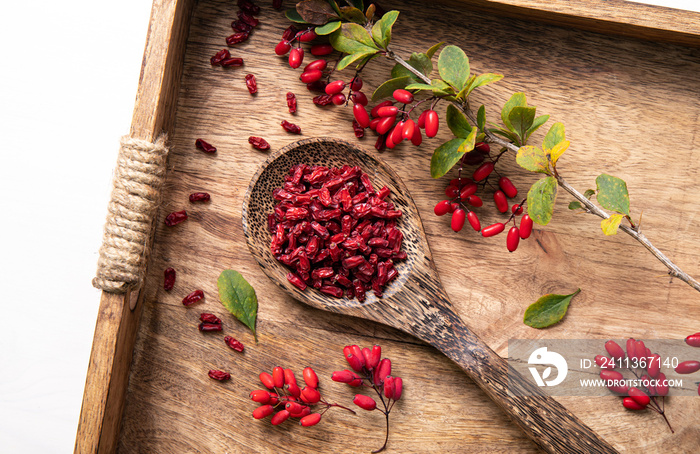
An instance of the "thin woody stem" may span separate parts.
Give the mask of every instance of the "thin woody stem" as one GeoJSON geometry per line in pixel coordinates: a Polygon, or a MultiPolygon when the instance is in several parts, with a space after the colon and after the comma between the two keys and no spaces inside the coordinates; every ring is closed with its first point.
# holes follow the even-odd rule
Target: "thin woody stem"
{"type": "MultiPolygon", "coordinates": [[[[684,282],[696,290],[700,292],[700,283],[682,270],[648,240],[645,235],[640,232],[636,229],[622,224],[619,229],[626,233],[642,244],[645,248],[668,268],[668,274],[672,277],[676,278],[684,282]]],[[[587,212],[603,219],[607,219],[611,216],[596,206],[582,194],[570,185],[559,175],[555,173],[555,177],[558,184],[584,206],[587,212]]],[[[427,84],[432,84],[429,78],[393,52],[387,48],[386,56],[404,67],[427,84]]],[[[505,148],[516,153],[520,147],[494,134],[487,129],[483,131],[488,140],[505,148]]],[[[455,101],[450,102],[467,116],[473,124],[478,124],[471,109],[466,104],[455,101]]]]}

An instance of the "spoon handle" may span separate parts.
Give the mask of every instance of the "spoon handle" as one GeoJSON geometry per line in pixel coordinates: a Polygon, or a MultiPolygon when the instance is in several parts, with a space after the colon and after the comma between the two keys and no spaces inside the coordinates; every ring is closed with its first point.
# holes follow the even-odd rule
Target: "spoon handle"
{"type": "Polygon", "coordinates": [[[438,349],[462,368],[472,380],[476,382],[514,421],[533,441],[546,451],[552,453],[618,453],[615,449],[558,402],[511,369],[509,378],[509,367],[506,360],[497,354],[477,337],[450,308],[438,303],[440,315],[437,319],[445,323],[431,323],[413,333],[438,349]]]}

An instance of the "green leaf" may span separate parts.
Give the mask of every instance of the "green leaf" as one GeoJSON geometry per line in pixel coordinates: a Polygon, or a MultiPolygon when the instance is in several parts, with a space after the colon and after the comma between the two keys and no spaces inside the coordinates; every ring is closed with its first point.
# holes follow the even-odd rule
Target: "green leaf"
{"type": "Polygon", "coordinates": [[[565,129],[563,123],[557,122],[552,125],[546,135],[543,142],[543,148],[547,154],[552,149],[565,140],[565,129]]]}
{"type": "Polygon", "coordinates": [[[577,201],[573,201],[569,203],[568,208],[571,210],[583,209],[583,207],[581,203],[577,201]]]}
{"type": "Polygon", "coordinates": [[[473,129],[462,112],[459,111],[453,104],[449,104],[446,113],[446,121],[449,128],[456,137],[466,139],[473,129]]]}
{"type": "Polygon", "coordinates": [[[333,21],[323,25],[315,28],[315,33],[318,35],[328,35],[337,30],[341,27],[341,22],[339,21],[333,21]]]}
{"type": "Polygon", "coordinates": [[[371,52],[367,53],[359,53],[351,54],[347,55],[340,60],[337,65],[335,69],[339,71],[356,62],[366,57],[376,54],[378,52],[371,52]]]}
{"type": "MultiPolygon", "coordinates": [[[[427,77],[432,71],[433,67],[432,62],[426,54],[413,53],[407,62],[411,66],[416,69],[427,77]]],[[[409,76],[417,82],[421,83],[424,81],[399,63],[392,68],[391,76],[394,78],[405,76],[409,76]]]]}
{"type": "Polygon", "coordinates": [[[455,92],[450,85],[440,79],[434,79],[430,81],[434,88],[433,93],[437,95],[453,94],[455,92]]]}
{"type": "Polygon", "coordinates": [[[408,76],[400,77],[388,80],[378,87],[375,91],[372,96],[372,101],[374,101],[391,96],[396,89],[404,88],[411,82],[411,78],[408,76]]]}
{"type": "Polygon", "coordinates": [[[434,88],[436,88],[431,85],[426,84],[422,83],[411,83],[404,88],[407,90],[417,90],[421,91],[426,90],[431,90],[431,92],[434,88]]]}
{"type": "Polygon", "coordinates": [[[565,316],[572,298],[578,294],[581,290],[579,289],[573,293],[568,295],[552,294],[548,294],[541,297],[534,303],[527,308],[524,315],[524,323],[529,326],[540,329],[548,327],[557,323],[565,316]]]}
{"type": "Polygon", "coordinates": [[[477,125],[480,130],[484,131],[486,128],[485,105],[484,107],[483,103],[479,108],[477,112],[477,125]]]}
{"type": "Polygon", "coordinates": [[[232,270],[223,270],[217,281],[220,299],[225,308],[244,324],[252,330],[257,343],[257,336],[255,326],[258,307],[258,302],[255,291],[251,285],[245,280],[239,272],[232,270]]]}
{"type": "Polygon", "coordinates": [[[533,184],[528,193],[527,198],[528,213],[534,222],[541,225],[547,225],[551,219],[556,198],[557,190],[557,183],[555,177],[548,176],[539,180],[533,184]]]}
{"type": "Polygon", "coordinates": [[[528,130],[531,126],[534,120],[536,109],[535,107],[515,106],[510,112],[508,118],[512,126],[512,130],[520,139],[521,144],[525,142],[528,130]]]}
{"type": "Polygon", "coordinates": [[[341,28],[330,35],[330,41],[334,48],[339,51],[347,54],[364,53],[369,53],[379,51],[367,30],[358,24],[350,23],[344,23],[341,28]]]}
{"type": "Polygon", "coordinates": [[[386,49],[391,40],[391,36],[392,28],[398,17],[399,11],[393,10],[395,11],[390,11],[384,14],[380,20],[376,22],[372,28],[372,36],[377,45],[383,49],[386,49]]]}
{"type": "Polygon", "coordinates": [[[626,215],[617,213],[610,216],[610,217],[601,221],[601,228],[604,234],[607,236],[618,234],[617,233],[622,220],[626,215]]]}
{"type": "Polygon", "coordinates": [[[625,181],[619,178],[606,174],[601,174],[596,179],[597,195],[597,199],[601,206],[605,209],[622,213],[629,216],[629,212],[630,202],[627,187],[625,181]]]}
{"type": "Polygon", "coordinates": [[[541,115],[543,116],[536,117],[533,122],[530,128],[528,129],[527,134],[523,142],[524,145],[530,135],[534,132],[545,123],[549,119],[549,115],[541,115]]]}
{"type": "Polygon", "coordinates": [[[550,174],[547,158],[543,150],[535,146],[523,146],[518,149],[516,157],[516,162],[525,169],[533,172],[550,174]]]}
{"type": "Polygon", "coordinates": [[[362,25],[366,24],[367,20],[363,12],[359,9],[355,7],[348,6],[340,8],[340,16],[343,20],[355,23],[362,25]]]}
{"type": "Polygon", "coordinates": [[[512,130],[513,128],[510,122],[509,117],[510,113],[512,109],[519,106],[526,107],[527,103],[525,94],[521,92],[517,92],[519,93],[514,93],[511,97],[504,105],[501,112],[501,118],[504,124],[508,129],[512,130]]]}
{"type": "Polygon", "coordinates": [[[472,78],[460,92],[457,97],[461,98],[466,99],[473,90],[479,87],[501,80],[504,76],[500,74],[490,73],[485,73],[472,78]]]}
{"type": "Polygon", "coordinates": [[[468,145],[464,145],[469,139],[456,138],[444,143],[435,150],[431,159],[431,176],[434,178],[439,178],[446,174],[459,160],[468,150],[460,151],[460,148],[465,149],[468,145]]]}
{"type": "Polygon", "coordinates": [[[324,0],[303,0],[296,4],[296,10],[300,17],[306,22],[315,25],[323,25],[333,19],[337,19],[338,17],[330,4],[324,0]]]}
{"type": "Polygon", "coordinates": [[[285,12],[285,17],[289,20],[293,22],[302,24],[306,24],[306,22],[302,17],[297,11],[296,9],[290,8],[292,9],[287,9],[285,12]]]}
{"type": "Polygon", "coordinates": [[[590,200],[590,199],[595,193],[595,191],[593,189],[589,189],[585,191],[584,194],[585,197],[590,200]]]}
{"type": "Polygon", "coordinates": [[[429,57],[427,58],[432,58],[432,57],[435,53],[444,43],[445,42],[439,42],[431,47],[425,54],[429,57]]]}
{"type": "Polygon", "coordinates": [[[488,130],[494,134],[499,135],[500,135],[506,138],[511,142],[515,143],[517,138],[515,137],[513,133],[504,129],[500,128],[492,128],[488,130]]]}
{"type": "Polygon", "coordinates": [[[454,87],[457,92],[461,91],[465,86],[468,79],[470,71],[469,60],[464,51],[458,47],[453,45],[448,45],[440,53],[438,61],[438,70],[441,78],[446,82],[454,87]]]}

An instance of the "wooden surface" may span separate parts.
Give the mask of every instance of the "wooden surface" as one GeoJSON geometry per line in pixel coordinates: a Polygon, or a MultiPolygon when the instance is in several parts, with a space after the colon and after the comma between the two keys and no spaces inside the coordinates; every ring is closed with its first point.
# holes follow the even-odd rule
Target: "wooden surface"
{"type": "MultiPolygon", "coordinates": [[[[143,294],[138,287],[125,294],[102,293],[84,392],[74,451],[80,453],[112,452],[116,449],[136,336],[142,311],[143,294]]],[[[169,131],[174,121],[175,105],[167,99],[174,100],[179,89],[184,56],[183,52],[193,6],[193,1],[156,0],[153,4],[132,124],[131,137],[153,142],[159,134],[169,131]]]]}
{"type": "MultiPolygon", "coordinates": [[[[350,109],[314,106],[297,76],[272,50],[287,23],[266,4],[250,41],[231,51],[247,61],[244,69],[211,68],[207,59],[223,46],[237,8],[231,2],[203,1],[196,5],[187,46],[172,141],[171,169],[162,214],[186,208],[191,219],[173,229],[160,224],[144,297],[143,317],[136,341],[118,448],[122,452],[366,452],[381,445],[383,425],[381,414],[350,415],[334,410],[317,427],[305,429],[291,423],[274,428],[249,416],[255,407],[247,393],[260,387],[256,375],[280,365],[298,370],[309,364],[321,375],[323,391],[331,401],[350,402],[354,391],[327,379],[333,370],[345,367],[342,346],[381,344],[405,384],[404,398],[393,410],[389,452],[536,452],[536,447],[454,363],[417,339],[375,323],[321,312],[286,297],[260,270],[246,248],[240,221],[242,199],[249,181],[266,154],[250,149],[248,135],[263,135],[276,150],[299,138],[285,133],[278,124],[285,118],[301,126],[305,137],[327,135],[353,140],[350,109]],[[238,269],[256,289],[260,302],[257,346],[246,329],[226,313],[218,301],[215,279],[224,268],[238,269]],[[225,333],[202,334],[195,328],[202,310],[224,315],[225,333]],[[171,265],[179,274],[172,292],[162,291],[162,270],[171,265]],[[188,309],[180,299],[196,287],[205,290],[205,301],[188,309]],[[221,338],[228,333],[248,347],[242,356],[225,347],[221,338]],[[232,381],[221,384],[206,377],[210,367],[231,371],[232,381]],[[192,146],[199,136],[218,146],[217,155],[205,155],[192,146]],[[202,190],[212,193],[211,203],[190,206],[187,194],[202,190]],[[298,93],[299,113],[288,115],[284,98],[287,91],[298,93]],[[259,95],[249,96],[242,78],[249,72],[258,78],[259,95]]],[[[434,8],[407,1],[395,30],[394,49],[405,56],[441,40],[465,47],[475,72],[502,72],[507,78],[475,96],[474,102],[500,106],[513,91],[524,91],[537,110],[565,123],[572,146],[558,166],[567,180],[582,190],[592,187],[601,170],[626,179],[635,216],[644,211],[643,228],[649,238],[684,269],[697,277],[700,258],[700,213],[695,194],[700,167],[698,150],[700,67],[697,50],[548,26],[446,7],[434,8]],[[457,18],[455,26],[446,26],[444,17],[457,18]]],[[[446,180],[430,180],[428,166],[431,149],[449,136],[444,126],[438,137],[418,148],[403,144],[382,156],[407,185],[422,216],[437,269],[459,316],[499,354],[506,355],[508,338],[601,338],[619,337],[680,338],[698,330],[700,310],[698,293],[681,283],[669,283],[660,264],[628,237],[603,238],[597,218],[567,212],[568,197],[560,197],[552,225],[538,230],[511,255],[500,236],[487,241],[470,232],[452,233],[446,219],[432,216],[432,206],[442,198],[446,180]],[[522,325],[523,309],[543,293],[571,291],[582,288],[563,323],[542,332],[522,325]]],[[[688,398],[670,398],[665,408],[677,434],[671,435],[657,414],[625,412],[618,397],[557,399],[622,452],[687,452],[698,447],[700,401],[688,398]]],[[[380,61],[370,66],[364,83],[373,88],[391,68],[390,62],[380,61]]],[[[508,161],[503,169],[523,191],[535,179],[508,161]]],[[[496,121],[496,110],[487,110],[488,119],[496,121]]],[[[367,148],[375,141],[369,137],[360,141],[367,148]]]]}

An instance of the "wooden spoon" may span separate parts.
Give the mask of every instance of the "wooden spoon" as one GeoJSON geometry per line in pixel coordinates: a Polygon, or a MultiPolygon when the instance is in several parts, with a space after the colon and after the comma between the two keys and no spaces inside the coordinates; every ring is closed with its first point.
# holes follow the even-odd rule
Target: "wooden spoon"
{"type": "Polygon", "coordinates": [[[371,320],[394,327],[421,339],[438,349],[460,366],[514,421],[539,446],[551,453],[613,453],[617,451],[559,403],[511,369],[510,382],[507,362],[480,340],[455,313],[439,279],[417,209],[406,187],[396,173],[387,165],[349,142],[330,138],[312,138],[293,143],[271,155],[253,177],[244,200],[242,218],[245,237],[251,252],[269,278],[297,300],[319,309],[371,320]],[[302,292],[285,278],[290,269],[275,259],[270,250],[271,237],[267,225],[267,217],[276,203],[271,194],[274,188],[281,187],[291,167],[299,163],[324,165],[329,167],[360,166],[370,177],[375,188],[387,186],[391,189],[391,200],[403,213],[398,225],[404,235],[403,247],[407,253],[407,259],[396,264],[400,276],[386,288],[382,298],[376,298],[372,292],[367,292],[367,300],[362,303],[344,298],[338,299],[325,295],[310,287],[302,292]]]}

